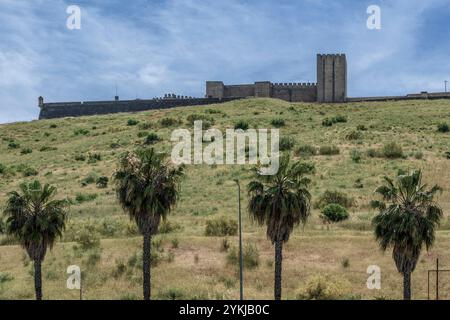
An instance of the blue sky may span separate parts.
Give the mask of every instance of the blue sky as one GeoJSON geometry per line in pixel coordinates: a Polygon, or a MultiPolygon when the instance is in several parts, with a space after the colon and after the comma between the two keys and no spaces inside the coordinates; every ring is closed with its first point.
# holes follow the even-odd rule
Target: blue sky
{"type": "Polygon", "coordinates": [[[104,100],[113,98],[117,82],[120,99],[150,98],[170,92],[184,95],[204,96],[204,80],[222,80],[228,83],[250,83],[260,80],[269,80],[275,82],[316,82],[316,53],[346,53],[348,61],[348,96],[399,95],[422,91],[443,91],[445,79],[450,80],[450,29],[450,1],[446,0],[261,0],[129,0],[81,0],[73,2],[58,0],[0,0],[0,123],[36,119],[38,114],[37,99],[40,94],[49,102],[68,101],[104,100]],[[370,30],[366,28],[367,7],[374,4],[381,7],[382,30],[370,30]],[[67,6],[77,4],[81,9],[81,30],[66,29],[67,6]]]}

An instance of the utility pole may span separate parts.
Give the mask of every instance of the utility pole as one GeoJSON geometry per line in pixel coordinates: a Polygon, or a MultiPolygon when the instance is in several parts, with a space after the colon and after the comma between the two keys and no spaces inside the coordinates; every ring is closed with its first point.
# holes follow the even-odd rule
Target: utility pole
{"type": "Polygon", "coordinates": [[[445,85],[445,92],[447,92],[447,85],[448,81],[446,80],[444,81],[445,85]]]}
{"type": "Polygon", "coordinates": [[[436,262],[436,300],[439,300],[439,260],[437,257],[436,262]]]}
{"type": "Polygon", "coordinates": [[[235,181],[238,187],[238,210],[239,230],[239,267],[240,287],[240,300],[243,300],[243,261],[242,240],[242,227],[241,206],[240,185],[239,179],[235,179],[234,181],[235,181]]]}

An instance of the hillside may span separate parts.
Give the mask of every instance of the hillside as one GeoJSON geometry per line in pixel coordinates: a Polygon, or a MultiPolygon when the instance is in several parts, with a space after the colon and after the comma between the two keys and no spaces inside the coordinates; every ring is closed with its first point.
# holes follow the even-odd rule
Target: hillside
{"type": "MultiPolygon", "coordinates": [[[[250,128],[271,128],[279,122],[281,137],[296,159],[314,163],[316,168],[311,189],[314,204],[325,191],[339,191],[354,200],[349,220],[327,228],[319,218],[320,210],[315,208],[311,219],[306,226],[297,228],[284,251],[283,297],[294,299],[298,290],[312,277],[321,273],[331,274],[342,286],[347,298],[401,297],[401,279],[389,254],[380,253],[373,238],[370,221],[375,212],[368,207],[374,196],[373,192],[385,174],[392,176],[400,169],[421,168],[428,184],[438,184],[445,189],[438,201],[444,210],[445,218],[438,233],[436,245],[429,254],[424,254],[413,276],[414,298],[426,298],[427,269],[432,269],[438,255],[443,266],[450,267],[450,154],[450,133],[439,133],[436,126],[443,122],[450,123],[450,100],[336,104],[332,105],[320,104],[291,103],[272,99],[247,99],[215,105],[158,110],[138,113],[49,120],[0,125],[0,207],[4,206],[7,193],[16,189],[21,182],[36,179],[58,186],[58,196],[71,198],[70,221],[63,239],[47,257],[43,265],[44,298],[61,299],[77,299],[79,293],[65,289],[67,266],[78,263],[86,273],[85,299],[132,299],[141,297],[141,276],[137,261],[141,247],[141,238],[118,204],[115,195],[112,180],[118,157],[123,151],[143,146],[149,134],[156,133],[159,139],[153,145],[156,149],[171,152],[170,133],[177,128],[194,129],[188,119],[201,117],[223,132],[241,120],[248,122],[250,128]],[[366,268],[370,265],[380,265],[383,278],[382,289],[371,291],[366,288],[366,268]],[[83,251],[74,247],[76,241],[81,242],[85,236],[100,236],[101,244],[83,251]],[[396,157],[383,152],[383,147],[392,142],[401,146],[403,155],[396,157]],[[95,183],[102,176],[109,177],[109,184],[103,189],[95,183]]],[[[225,237],[205,237],[206,221],[223,217],[236,218],[236,186],[232,179],[239,178],[244,186],[251,176],[250,166],[220,166],[193,165],[187,167],[187,175],[181,186],[181,199],[158,237],[160,263],[153,269],[155,297],[163,299],[176,298],[234,299],[238,297],[239,287],[234,266],[227,263],[227,253],[221,249],[225,237]]],[[[245,274],[245,293],[247,298],[263,299],[272,298],[273,274],[273,248],[266,239],[264,228],[257,227],[249,220],[245,209],[248,196],[243,191],[245,241],[259,251],[259,266],[245,274]]],[[[14,278],[0,282],[0,298],[33,298],[31,264],[13,240],[0,236],[0,276],[14,278]]],[[[441,291],[450,287],[450,276],[444,276],[441,291]]],[[[236,243],[236,237],[230,235],[227,240],[233,247],[236,243]]]]}

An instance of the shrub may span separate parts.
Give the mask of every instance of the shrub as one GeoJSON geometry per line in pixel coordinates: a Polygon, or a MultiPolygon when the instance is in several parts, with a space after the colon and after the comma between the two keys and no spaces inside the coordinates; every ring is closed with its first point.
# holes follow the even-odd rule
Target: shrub
{"type": "Polygon", "coordinates": [[[127,122],[127,126],[136,126],[139,122],[138,120],[134,119],[128,119],[127,122]]]}
{"type": "Polygon", "coordinates": [[[41,152],[54,151],[58,149],[55,147],[46,146],[42,146],[39,150],[41,152]]]}
{"type": "Polygon", "coordinates": [[[75,136],[80,135],[85,135],[89,134],[89,130],[81,128],[77,128],[79,129],[74,130],[74,134],[75,136]]]}
{"type": "Polygon", "coordinates": [[[144,131],[139,131],[137,134],[138,137],[141,138],[146,137],[149,133],[150,132],[144,131]]]}
{"type": "Polygon", "coordinates": [[[443,122],[443,123],[438,124],[438,132],[445,133],[449,132],[450,131],[449,126],[447,123],[443,122]]]}
{"type": "Polygon", "coordinates": [[[359,131],[353,131],[351,132],[346,135],[346,139],[351,141],[354,140],[358,140],[362,138],[362,133],[359,131]]]}
{"type": "Polygon", "coordinates": [[[236,221],[231,219],[227,219],[224,217],[220,217],[220,218],[209,220],[206,223],[205,234],[207,236],[232,236],[237,235],[237,233],[238,225],[236,221]]]}
{"type": "Polygon", "coordinates": [[[87,250],[100,247],[100,238],[98,233],[95,229],[95,226],[91,224],[87,224],[87,225],[82,226],[76,234],[75,236],[76,248],[77,249],[87,250]]]}
{"type": "Polygon", "coordinates": [[[97,179],[97,175],[95,173],[91,173],[86,176],[86,177],[82,179],[81,184],[83,186],[87,186],[87,185],[95,183],[97,179]]]}
{"type": "Polygon", "coordinates": [[[203,128],[206,129],[210,127],[214,124],[214,118],[210,116],[203,114],[199,114],[193,113],[195,114],[190,114],[187,118],[187,120],[188,124],[193,125],[195,121],[202,121],[203,123],[203,128]]]}
{"type": "Polygon", "coordinates": [[[379,156],[379,152],[375,149],[371,148],[366,151],[368,152],[366,152],[368,157],[373,158],[374,158],[379,156]]]}
{"type": "Polygon", "coordinates": [[[274,118],[271,122],[271,125],[277,128],[285,126],[285,121],[283,119],[279,118],[275,119],[274,118]]]}
{"type": "Polygon", "coordinates": [[[395,142],[391,142],[386,144],[385,144],[382,149],[382,155],[386,158],[390,159],[401,158],[403,157],[403,152],[402,147],[395,142]]]}
{"type": "Polygon", "coordinates": [[[328,204],[328,205],[324,207],[321,213],[320,218],[325,222],[330,223],[335,222],[339,222],[345,220],[349,218],[349,214],[345,208],[338,204],[328,204]]]}
{"type": "Polygon", "coordinates": [[[168,221],[163,221],[160,225],[158,229],[158,233],[163,234],[165,234],[177,231],[182,229],[182,226],[176,223],[175,223],[168,221]]]}
{"type": "Polygon", "coordinates": [[[86,156],[82,154],[78,154],[74,156],[74,159],[77,161],[84,161],[86,160],[86,156]]]}
{"type": "Polygon", "coordinates": [[[445,157],[448,159],[450,159],[450,151],[446,151],[448,152],[445,152],[445,157]]]}
{"type": "Polygon", "coordinates": [[[317,148],[313,146],[309,145],[301,145],[296,149],[295,154],[298,156],[313,156],[317,154],[317,148]]]}
{"type": "MultiPolygon", "coordinates": [[[[160,125],[163,127],[170,127],[176,125],[180,123],[177,119],[167,117],[160,120],[160,125]]],[[[151,127],[146,128],[148,129],[151,127]]]]}
{"type": "MultiPolygon", "coordinates": [[[[243,248],[243,264],[246,269],[253,269],[259,266],[260,259],[258,250],[256,245],[250,244],[252,243],[247,243],[243,248]]],[[[238,248],[233,246],[229,251],[226,258],[227,264],[235,266],[239,266],[239,252],[238,248]]]]}
{"type": "Polygon", "coordinates": [[[20,147],[20,144],[13,141],[10,141],[8,144],[8,148],[11,149],[16,149],[20,147]]]}
{"type": "Polygon", "coordinates": [[[90,164],[98,162],[96,161],[101,161],[102,159],[101,155],[97,153],[92,153],[94,154],[89,153],[88,158],[88,163],[90,164]]]}
{"type": "Polygon", "coordinates": [[[48,127],[52,129],[57,128],[57,125],[56,124],[52,124],[48,127]]]}
{"type": "Polygon", "coordinates": [[[317,275],[308,279],[307,284],[296,293],[296,298],[300,300],[335,300],[342,299],[348,296],[351,290],[351,286],[348,280],[334,276],[328,275],[317,275]]]}
{"type": "Polygon", "coordinates": [[[414,153],[414,158],[418,160],[424,159],[423,158],[423,152],[419,151],[418,151],[414,153]]]}
{"type": "Polygon", "coordinates": [[[285,151],[290,150],[294,147],[295,143],[295,140],[291,137],[283,137],[280,139],[279,146],[279,150],[281,151],[285,151]]]}
{"type": "Polygon", "coordinates": [[[333,123],[345,123],[347,122],[347,118],[346,116],[338,115],[336,116],[331,119],[333,123]]]}
{"type": "Polygon", "coordinates": [[[100,176],[96,181],[96,183],[97,187],[102,188],[107,188],[109,180],[109,178],[105,176],[100,176]]]}
{"type": "Polygon", "coordinates": [[[21,150],[21,154],[23,155],[30,154],[33,152],[31,148],[24,148],[21,150]]]}
{"type": "Polygon", "coordinates": [[[322,125],[322,126],[329,127],[333,125],[333,121],[331,119],[327,118],[325,118],[324,120],[323,118],[322,125]]]}
{"type": "Polygon", "coordinates": [[[358,125],[357,128],[357,130],[362,131],[367,131],[368,130],[366,126],[364,125],[358,125]]]}
{"type": "Polygon", "coordinates": [[[35,169],[31,167],[26,167],[22,172],[23,176],[26,177],[36,176],[38,175],[38,171],[35,169]]]}
{"type": "Polygon", "coordinates": [[[158,135],[155,133],[149,133],[145,139],[144,144],[149,145],[157,143],[160,139],[158,135]]]}
{"type": "Polygon", "coordinates": [[[220,251],[225,252],[227,252],[228,251],[230,247],[230,243],[228,239],[227,238],[223,238],[221,244],[220,251]]]}
{"type": "Polygon", "coordinates": [[[6,166],[0,163],[0,174],[5,174],[7,170],[6,166]]]}
{"type": "Polygon", "coordinates": [[[348,268],[350,266],[350,262],[349,258],[344,258],[341,262],[342,267],[344,268],[348,268]]]}
{"type": "Polygon", "coordinates": [[[139,129],[142,130],[147,130],[152,128],[153,127],[153,123],[149,122],[144,122],[139,124],[139,129]]]}
{"type": "Polygon", "coordinates": [[[353,149],[351,152],[351,157],[352,161],[356,163],[360,163],[362,159],[362,154],[359,150],[353,149]]]}
{"type": "Polygon", "coordinates": [[[75,198],[76,202],[80,203],[92,201],[96,199],[97,198],[97,194],[89,194],[77,193],[75,198]]]}
{"type": "Polygon", "coordinates": [[[172,247],[173,249],[177,249],[179,246],[179,239],[177,238],[175,238],[171,240],[172,247]]]}
{"type": "Polygon", "coordinates": [[[345,208],[349,208],[354,207],[355,203],[354,199],[341,192],[337,191],[334,191],[326,190],[319,198],[315,205],[316,208],[322,209],[326,206],[330,204],[338,204],[345,208]]]}
{"type": "Polygon", "coordinates": [[[185,297],[185,295],[183,291],[177,288],[170,288],[161,292],[159,295],[162,300],[183,300],[185,297]]]}
{"type": "Polygon", "coordinates": [[[240,129],[244,130],[244,131],[249,129],[249,124],[248,122],[243,120],[239,120],[234,126],[234,128],[235,130],[240,129]]]}
{"type": "Polygon", "coordinates": [[[319,149],[319,154],[322,155],[336,155],[340,153],[340,151],[339,147],[335,146],[321,146],[319,149]]]}

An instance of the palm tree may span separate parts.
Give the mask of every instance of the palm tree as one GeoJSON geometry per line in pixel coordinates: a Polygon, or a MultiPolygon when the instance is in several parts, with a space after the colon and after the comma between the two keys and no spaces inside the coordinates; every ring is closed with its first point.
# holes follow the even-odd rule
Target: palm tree
{"type": "Polygon", "coordinates": [[[393,248],[393,256],[397,269],[403,276],[403,296],[405,300],[411,300],[411,274],[415,268],[424,244],[427,250],[432,246],[435,240],[435,232],[443,215],[443,211],[434,200],[435,194],[443,189],[436,185],[430,189],[422,182],[422,172],[418,170],[408,174],[400,173],[395,182],[388,177],[384,178],[385,184],[377,188],[376,192],[382,196],[383,201],[373,201],[373,206],[379,209],[379,213],[374,217],[372,222],[375,228],[375,236],[380,248],[384,251],[391,247],[393,248]]]}
{"type": "Polygon", "coordinates": [[[64,229],[68,214],[68,204],[67,200],[54,200],[57,190],[54,186],[46,184],[43,187],[40,182],[36,180],[29,183],[24,183],[20,185],[20,191],[13,191],[8,194],[7,206],[4,212],[6,219],[6,233],[18,239],[30,258],[34,263],[34,275],[36,300],[42,300],[42,289],[41,264],[45,257],[48,247],[52,248],[56,238],[61,236],[64,229]]]}
{"type": "Polygon", "coordinates": [[[116,189],[117,197],[123,209],[137,225],[140,232],[143,236],[143,294],[145,300],[150,300],[151,292],[151,237],[157,233],[161,219],[165,219],[178,199],[179,193],[179,182],[183,174],[183,167],[171,167],[165,160],[165,154],[155,152],[153,148],[149,149],[141,149],[134,152],[128,152],[121,157],[119,167],[115,174],[116,189]]]}
{"type": "Polygon", "coordinates": [[[287,242],[294,227],[300,223],[305,223],[310,214],[310,206],[311,196],[307,188],[311,180],[304,175],[314,173],[314,165],[297,162],[291,164],[289,155],[281,157],[279,169],[276,175],[264,176],[256,172],[256,179],[252,181],[248,184],[249,203],[248,207],[251,218],[259,224],[267,226],[267,237],[275,246],[274,300],[281,300],[281,295],[282,254],[283,244],[287,242]]]}

